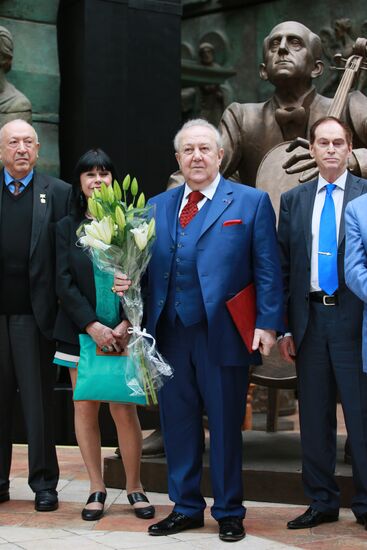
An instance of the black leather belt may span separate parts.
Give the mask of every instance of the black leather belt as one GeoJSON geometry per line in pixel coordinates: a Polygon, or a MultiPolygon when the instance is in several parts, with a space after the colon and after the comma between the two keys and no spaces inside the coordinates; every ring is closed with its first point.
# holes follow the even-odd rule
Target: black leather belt
{"type": "Polygon", "coordinates": [[[309,295],[309,300],[314,302],[321,303],[326,306],[333,306],[338,305],[338,298],[337,294],[329,295],[322,291],[317,291],[315,292],[310,292],[309,295]]]}

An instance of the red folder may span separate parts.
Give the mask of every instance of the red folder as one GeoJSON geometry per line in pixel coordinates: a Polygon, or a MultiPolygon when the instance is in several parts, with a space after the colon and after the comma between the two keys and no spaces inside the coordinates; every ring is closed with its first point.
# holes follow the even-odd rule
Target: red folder
{"type": "Polygon", "coordinates": [[[233,321],[241,337],[244,342],[249,353],[253,353],[252,346],[253,342],[257,311],[256,310],[256,293],[254,284],[252,282],[232,298],[225,303],[231,315],[233,321]]]}

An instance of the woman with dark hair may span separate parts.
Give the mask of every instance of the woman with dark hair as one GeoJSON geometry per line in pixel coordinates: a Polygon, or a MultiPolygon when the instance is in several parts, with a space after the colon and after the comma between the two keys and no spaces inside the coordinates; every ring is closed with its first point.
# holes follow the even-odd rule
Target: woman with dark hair
{"type": "MultiPolygon", "coordinates": [[[[99,347],[119,351],[127,346],[129,337],[126,331],[130,324],[125,318],[116,326],[112,328],[98,321],[96,310],[96,294],[92,262],[77,244],[76,230],[83,221],[92,217],[88,211],[87,199],[92,195],[94,189],[99,189],[102,182],[109,186],[117,176],[111,160],[101,149],[91,149],[79,159],[75,168],[72,186],[71,214],[60,221],[56,227],[57,273],[56,282],[60,305],[55,327],[54,337],[58,342],[58,350],[55,355],[55,363],[68,367],[73,388],[75,388],[79,355],[79,333],[87,332],[99,347]]],[[[100,403],[93,401],[74,401],[75,431],[80,450],[87,469],[90,481],[90,495],[82,512],[82,519],[87,520],[98,520],[103,514],[106,491],[102,476],[101,451],[101,442],[98,418],[100,403]]],[[[126,487],[128,499],[138,518],[147,519],[154,517],[154,507],[150,505],[142,487],[140,479],[140,465],[142,437],[135,404],[109,403],[110,411],[116,426],[118,440],[126,475],[126,487]]]]}

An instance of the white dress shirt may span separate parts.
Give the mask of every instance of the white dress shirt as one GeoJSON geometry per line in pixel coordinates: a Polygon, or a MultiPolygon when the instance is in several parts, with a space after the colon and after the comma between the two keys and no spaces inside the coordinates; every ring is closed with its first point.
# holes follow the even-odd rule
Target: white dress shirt
{"type": "MultiPolygon", "coordinates": [[[[202,208],[207,200],[212,200],[218,186],[221,177],[219,172],[214,180],[214,181],[204,188],[199,190],[204,196],[197,204],[199,210],[202,208]]],[[[184,193],[179,212],[178,217],[181,213],[188,201],[188,196],[193,190],[185,183],[184,193]]]]}
{"type": "MultiPolygon", "coordinates": [[[[312,239],[311,262],[310,292],[322,290],[320,289],[318,277],[318,265],[319,233],[320,219],[325,200],[326,192],[326,186],[329,182],[319,175],[317,190],[314,203],[312,219],[312,239]]],[[[334,183],[337,187],[333,190],[332,197],[334,201],[336,218],[337,240],[338,242],[339,231],[345,187],[348,172],[346,170],[334,183]]]]}

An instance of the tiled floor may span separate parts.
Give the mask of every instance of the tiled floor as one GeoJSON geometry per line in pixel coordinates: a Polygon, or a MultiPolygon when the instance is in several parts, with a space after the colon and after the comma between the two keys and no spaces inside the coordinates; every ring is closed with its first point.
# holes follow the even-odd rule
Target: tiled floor
{"type": "MultiPolygon", "coordinates": [[[[61,473],[59,487],[60,506],[56,512],[40,513],[34,510],[33,495],[27,484],[27,447],[16,445],[14,449],[11,486],[11,501],[0,504],[0,550],[70,550],[136,549],[169,550],[214,550],[227,547],[217,537],[217,525],[207,510],[204,528],[167,537],[150,537],[146,531],[150,522],[136,519],[127,501],[125,492],[115,489],[108,489],[106,512],[103,518],[96,522],[86,522],[81,519],[80,512],[88,495],[88,482],[83,463],[77,448],[59,447],[58,452],[61,473]]],[[[305,509],[290,505],[247,502],[248,509],[245,523],[247,534],[246,538],[233,547],[239,550],[243,548],[250,550],[280,550],[300,548],[318,550],[329,550],[333,549],[354,550],[367,548],[367,531],[357,524],[350,510],[342,510],[338,523],[326,524],[312,530],[291,531],[286,529],[286,523],[305,509]]],[[[172,509],[167,494],[149,493],[150,501],[156,505],[158,521],[172,509]]],[[[113,454],[113,449],[103,449],[104,457],[113,454]]],[[[212,499],[207,499],[209,507],[212,499]]]]}

